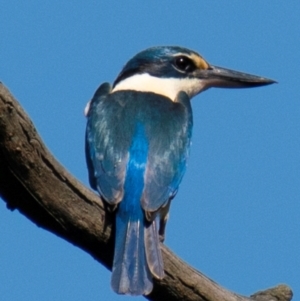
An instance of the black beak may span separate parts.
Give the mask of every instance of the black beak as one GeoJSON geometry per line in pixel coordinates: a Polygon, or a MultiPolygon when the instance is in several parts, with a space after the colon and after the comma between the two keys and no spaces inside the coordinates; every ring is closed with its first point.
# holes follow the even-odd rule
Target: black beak
{"type": "Polygon", "coordinates": [[[214,87],[229,88],[244,88],[257,87],[272,84],[277,82],[274,80],[258,76],[245,73],[224,68],[216,66],[210,65],[208,69],[204,70],[202,69],[199,73],[199,77],[206,82],[206,88],[214,87]]]}

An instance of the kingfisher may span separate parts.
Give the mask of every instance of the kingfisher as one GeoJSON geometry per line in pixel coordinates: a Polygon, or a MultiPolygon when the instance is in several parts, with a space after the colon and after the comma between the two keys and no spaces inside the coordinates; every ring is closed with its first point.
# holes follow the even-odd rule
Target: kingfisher
{"type": "Polygon", "coordinates": [[[118,294],[139,295],[147,295],[153,290],[153,278],[160,280],[164,277],[164,268],[160,242],[163,242],[170,203],[177,193],[179,185],[185,172],[191,143],[193,121],[191,98],[210,87],[235,88],[257,87],[274,83],[274,80],[219,67],[210,64],[196,52],[179,46],[160,46],[146,49],[136,55],[126,63],[112,85],[108,83],[102,83],[86,107],[85,112],[87,118],[86,139],[85,147],[90,186],[95,189],[116,214],[115,227],[115,243],[111,282],[112,289],[118,294]]]}

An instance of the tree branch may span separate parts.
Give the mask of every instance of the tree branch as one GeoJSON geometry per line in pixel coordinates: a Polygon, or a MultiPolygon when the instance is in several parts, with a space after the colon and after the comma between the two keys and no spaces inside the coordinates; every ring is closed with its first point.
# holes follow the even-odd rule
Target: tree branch
{"type": "MultiPolygon", "coordinates": [[[[84,186],[63,168],[46,148],[29,118],[7,89],[0,82],[0,195],[7,204],[8,208],[12,210],[17,209],[37,225],[57,235],[84,250],[109,269],[111,270],[113,249],[113,225],[114,217],[99,197],[84,186]]],[[[271,289],[256,293],[249,298],[230,292],[191,267],[178,258],[167,247],[162,246],[166,277],[161,281],[155,281],[154,291],[145,298],[152,300],[180,300],[221,301],[254,301],[290,301],[292,297],[292,291],[288,286],[280,285],[271,289]]]]}

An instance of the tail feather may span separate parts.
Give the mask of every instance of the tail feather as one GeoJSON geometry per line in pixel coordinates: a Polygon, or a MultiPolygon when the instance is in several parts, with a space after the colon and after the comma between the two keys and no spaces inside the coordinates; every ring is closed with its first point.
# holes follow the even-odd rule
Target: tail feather
{"type": "Polygon", "coordinates": [[[152,223],[145,228],[145,245],[147,262],[150,270],[153,276],[161,280],[164,276],[164,268],[162,256],[160,247],[158,229],[158,225],[156,220],[153,220],[152,223]]]}
{"type": "Polygon", "coordinates": [[[122,211],[117,213],[116,222],[116,238],[114,258],[112,274],[111,285],[114,291],[120,294],[141,295],[145,295],[151,292],[153,287],[151,274],[147,263],[144,239],[144,219],[142,209],[141,211],[141,215],[138,219],[122,215],[122,211]]]}

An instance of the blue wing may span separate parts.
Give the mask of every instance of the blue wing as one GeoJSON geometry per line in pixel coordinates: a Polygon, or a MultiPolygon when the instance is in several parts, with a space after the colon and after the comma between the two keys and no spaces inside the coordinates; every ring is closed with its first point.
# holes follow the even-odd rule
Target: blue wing
{"type": "Polygon", "coordinates": [[[147,212],[156,212],[161,206],[165,206],[169,200],[173,198],[177,192],[178,188],[186,169],[186,163],[189,153],[193,123],[192,118],[192,113],[188,96],[184,92],[180,92],[174,104],[169,100],[164,106],[160,105],[155,122],[151,122],[148,126],[148,132],[150,143],[149,155],[145,173],[145,184],[142,202],[143,209],[147,212]]]}
{"type": "Polygon", "coordinates": [[[109,203],[114,205],[120,202],[124,195],[124,185],[126,169],[126,165],[128,160],[128,151],[130,143],[130,132],[122,128],[122,120],[117,119],[123,108],[115,101],[110,102],[108,96],[111,91],[111,86],[107,83],[100,85],[91,102],[87,117],[88,119],[86,134],[86,157],[89,173],[89,178],[91,187],[99,191],[100,195],[109,203]]]}

